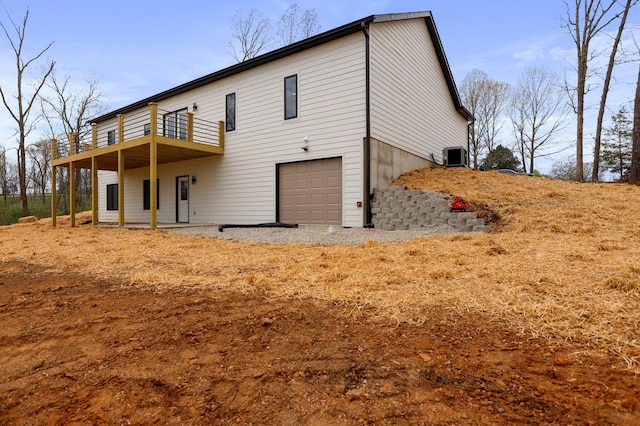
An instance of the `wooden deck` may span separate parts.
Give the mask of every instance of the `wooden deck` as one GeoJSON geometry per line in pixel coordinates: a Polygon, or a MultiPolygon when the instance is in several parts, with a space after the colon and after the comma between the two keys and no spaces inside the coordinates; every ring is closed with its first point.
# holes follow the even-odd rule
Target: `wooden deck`
{"type": "MultiPolygon", "coordinates": [[[[156,191],[158,165],[211,156],[224,154],[224,121],[208,122],[203,120],[195,121],[193,112],[186,112],[184,127],[175,132],[157,131],[165,116],[159,115],[157,104],[150,103],[148,112],[137,113],[128,118],[123,115],[118,116],[117,126],[109,124],[113,138],[107,137],[105,131],[99,132],[99,125],[92,124],[92,144],[76,143],[74,135],[69,135],[68,141],[60,142],[54,139],[51,143],[52,161],[52,225],[56,227],[56,167],[64,167],[73,170],[80,168],[92,170],[92,198],[93,224],[98,225],[98,169],[118,172],[118,226],[125,226],[124,197],[124,171],[144,167],[149,167],[150,191],[150,215],[149,226],[152,230],[157,228],[156,191]],[[98,139],[98,133],[103,134],[102,140],[98,139]],[[174,137],[166,136],[167,133],[174,137]]],[[[71,226],[75,226],[75,173],[69,173],[71,226]]]]}

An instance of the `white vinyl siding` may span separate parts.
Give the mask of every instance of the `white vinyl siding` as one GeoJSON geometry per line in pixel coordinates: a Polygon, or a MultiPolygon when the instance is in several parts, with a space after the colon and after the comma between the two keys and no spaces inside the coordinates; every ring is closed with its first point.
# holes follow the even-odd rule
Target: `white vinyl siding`
{"type": "Polygon", "coordinates": [[[467,146],[467,122],[456,110],[424,19],[412,19],[372,24],[370,29],[371,49],[371,99],[372,137],[391,145],[427,159],[434,153],[436,160],[441,161],[442,149],[449,146],[467,146]]]}
{"type": "MultiPolygon", "coordinates": [[[[363,225],[363,209],[356,206],[357,201],[363,201],[363,179],[362,150],[365,133],[365,65],[364,36],[359,33],[290,56],[159,102],[159,110],[176,111],[197,103],[195,118],[216,122],[225,118],[225,96],[236,92],[236,130],[225,135],[225,154],[158,166],[160,183],[160,207],[157,218],[160,223],[175,223],[175,177],[185,175],[197,177],[197,183],[190,186],[190,223],[236,223],[243,224],[276,221],[276,164],[336,157],[342,157],[343,205],[342,224],[348,226],[363,225]],[[284,78],[296,74],[298,84],[298,109],[296,118],[284,120],[283,85],[284,78]],[[303,145],[309,145],[309,151],[302,151],[303,145]]],[[[149,222],[149,212],[142,209],[142,181],[149,178],[149,168],[126,171],[125,186],[125,216],[129,222],[149,222]]],[[[117,212],[106,212],[106,198],[100,194],[100,221],[117,221],[117,212]]],[[[116,173],[100,172],[99,191],[105,191],[105,184],[117,181],[116,173]]]]}

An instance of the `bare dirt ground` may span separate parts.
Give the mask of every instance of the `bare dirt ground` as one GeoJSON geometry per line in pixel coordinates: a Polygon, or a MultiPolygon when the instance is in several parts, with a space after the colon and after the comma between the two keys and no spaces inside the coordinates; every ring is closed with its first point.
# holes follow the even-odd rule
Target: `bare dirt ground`
{"type": "Polygon", "coordinates": [[[68,272],[53,275],[41,267],[19,261],[0,261],[0,424],[310,424],[640,424],[640,377],[612,352],[587,350],[584,345],[558,344],[517,334],[495,319],[436,306],[423,313],[428,320],[421,325],[370,320],[367,314],[354,315],[347,307],[310,299],[268,299],[258,295],[213,288],[160,291],[68,272]]]}

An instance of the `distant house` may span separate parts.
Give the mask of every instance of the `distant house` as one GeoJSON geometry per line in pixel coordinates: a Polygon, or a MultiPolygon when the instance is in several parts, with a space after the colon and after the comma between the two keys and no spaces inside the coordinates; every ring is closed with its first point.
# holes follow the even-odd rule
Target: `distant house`
{"type": "Polygon", "coordinates": [[[462,105],[430,11],[370,16],[205,76],[111,112],[95,119],[91,144],[57,143],[53,166],[93,169],[94,222],[141,223],[185,223],[200,224],[284,222],[361,226],[370,222],[369,197],[375,187],[385,187],[401,173],[439,163],[444,147],[467,146],[471,115],[462,105]]]}

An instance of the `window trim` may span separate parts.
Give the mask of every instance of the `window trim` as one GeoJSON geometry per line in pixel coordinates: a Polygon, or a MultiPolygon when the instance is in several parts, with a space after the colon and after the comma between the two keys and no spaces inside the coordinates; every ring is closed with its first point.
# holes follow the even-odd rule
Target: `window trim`
{"type": "Polygon", "coordinates": [[[298,117],[298,74],[294,74],[284,77],[284,120],[294,119],[298,117]],[[295,85],[293,94],[291,95],[295,101],[295,108],[292,115],[288,109],[288,101],[287,84],[292,78],[295,83],[295,85]]]}
{"type": "Polygon", "coordinates": [[[106,211],[118,211],[118,183],[112,184],[106,184],[106,211]]]}
{"type": "Polygon", "coordinates": [[[225,96],[225,132],[236,131],[236,102],[237,98],[236,96],[236,92],[232,92],[225,96]],[[232,121],[229,120],[229,115],[230,99],[233,99],[233,109],[232,113],[233,113],[232,121]]]}

